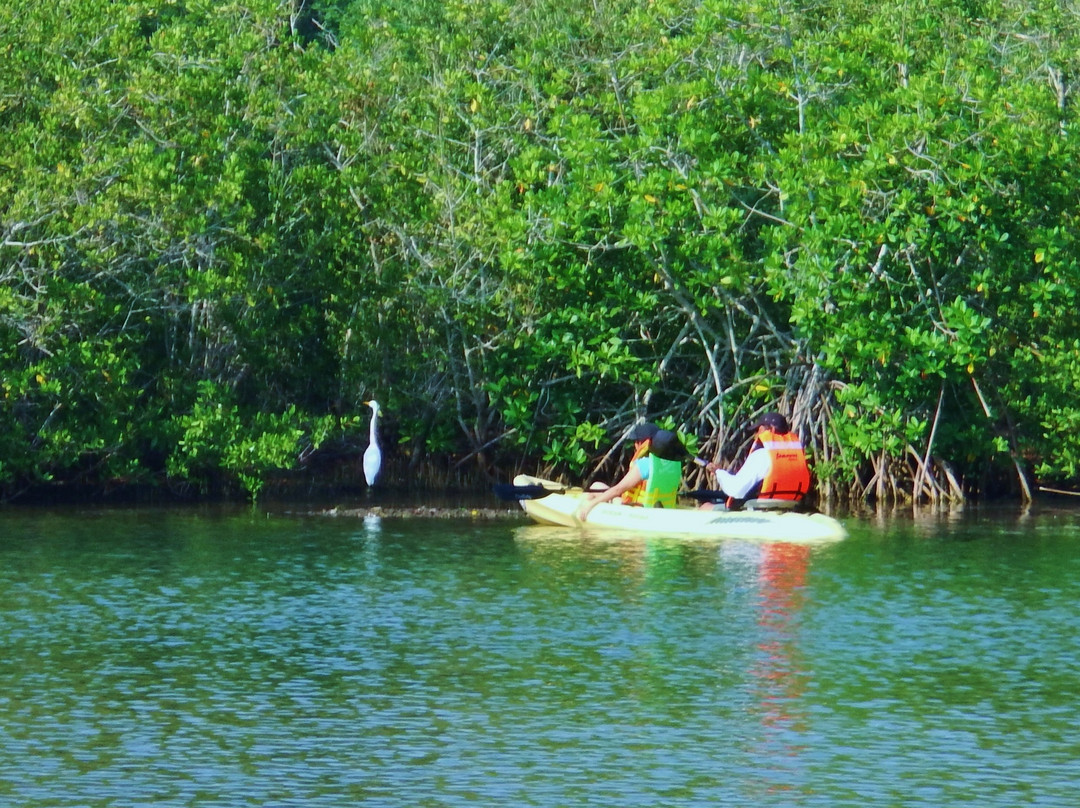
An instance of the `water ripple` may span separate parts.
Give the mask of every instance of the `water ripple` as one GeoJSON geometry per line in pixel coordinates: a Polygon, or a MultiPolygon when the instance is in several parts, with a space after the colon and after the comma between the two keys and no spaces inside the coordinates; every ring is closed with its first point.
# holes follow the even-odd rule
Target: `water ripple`
{"type": "Polygon", "coordinates": [[[22,806],[452,806],[483,804],[645,806],[751,805],[760,806],[1066,806],[1074,794],[1080,745],[1080,623],[1075,616],[1080,577],[1071,533],[1002,531],[974,541],[954,525],[947,536],[901,527],[854,529],[849,540],[828,548],[540,537],[504,526],[454,527],[384,521],[358,530],[342,521],[262,520],[246,516],[149,518],[122,514],[108,520],[3,518],[0,551],[0,802],[22,806]]]}

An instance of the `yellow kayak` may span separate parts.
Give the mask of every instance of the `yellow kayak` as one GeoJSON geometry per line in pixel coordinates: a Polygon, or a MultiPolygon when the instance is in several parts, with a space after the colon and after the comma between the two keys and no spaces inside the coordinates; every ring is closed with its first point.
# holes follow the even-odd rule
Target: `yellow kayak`
{"type": "Polygon", "coordinates": [[[555,482],[525,475],[517,475],[511,487],[505,487],[519,502],[529,517],[539,524],[630,532],[646,535],[806,543],[837,541],[846,537],[847,533],[841,522],[825,514],[772,510],[710,510],[693,507],[661,508],[645,508],[612,503],[600,503],[593,508],[584,523],[575,516],[585,492],[580,488],[567,488],[555,482]]]}

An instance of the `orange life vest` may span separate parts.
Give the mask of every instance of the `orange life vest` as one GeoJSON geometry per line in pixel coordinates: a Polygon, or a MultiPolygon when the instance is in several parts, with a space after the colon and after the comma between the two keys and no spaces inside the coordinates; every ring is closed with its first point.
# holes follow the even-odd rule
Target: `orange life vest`
{"type": "Polygon", "coordinates": [[[810,489],[810,474],[803,446],[797,435],[793,433],[778,433],[765,429],[759,436],[763,449],[769,452],[771,463],[771,470],[762,482],[758,498],[791,500],[800,501],[810,489]]]}
{"type": "MultiPolygon", "coordinates": [[[[641,504],[644,498],[647,485],[647,480],[641,480],[637,485],[621,494],[621,502],[624,504],[641,504]]],[[[636,449],[630,460],[631,466],[639,459],[649,454],[651,442],[645,440],[640,447],[636,449]]]]}

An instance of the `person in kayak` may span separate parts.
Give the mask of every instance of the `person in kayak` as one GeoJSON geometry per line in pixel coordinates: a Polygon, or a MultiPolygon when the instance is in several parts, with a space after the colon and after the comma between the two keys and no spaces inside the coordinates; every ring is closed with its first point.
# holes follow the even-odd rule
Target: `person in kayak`
{"type": "Polygon", "coordinates": [[[668,430],[658,429],[649,440],[646,455],[633,459],[627,472],[621,480],[605,490],[586,493],[583,501],[576,514],[578,519],[585,522],[591,509],[602,502],[609,502],[617,498],[625,504],[638,505],[646,507],[674,507],[677,503],[677,497],[682,475],[682,461],[687,455],[685,448],[675,433],[668,430]],[[623,499],[624,495],[640,487],[642,493],[629,502],[623,499]]]}
{"type": "MultiPolygon", "coordinates": [[[[634,450],[630,460],[631,466],[649,454],[652,439],[659,430],[658,426],[651,422],[644,422],[634,427],[628,438],[634,442],[634,450]]],[[[644,498],[646,482],[643,478],[634,486],[622,494],[620,499],[623,504],[640,504],[644,498]]]]}
{"type": "MultiPolygon", "coordinates": [[[[631,464],[648,455],[651,440],[660,428],[654,423],[650,422],[643,422],[633,427],[624,438],[633,442],[634,450],[630,459],[631,464]]],[[[635,504],[639,503],[644,494],[646,481],[642,480],[635,486],[622,494],[621,502],[625,504],[635,504]]],[[[590,491],[604,491],[610,487],[608,483],[597,481],[590,486],[590,491]]]]}
{"type": "Polygon", "coordinates": [[[811,479],[802,442],[792,431],[786,418],[778,412],[767,412],[755,424],[755,439],[749,455],[737,473],[732,473],[720,468],[716,463],[709,463],[706,468],[715,474],[719,488],[729,497],[728,508],[732,510],[751,498],[801,502],[809,490],[811,479]]]}

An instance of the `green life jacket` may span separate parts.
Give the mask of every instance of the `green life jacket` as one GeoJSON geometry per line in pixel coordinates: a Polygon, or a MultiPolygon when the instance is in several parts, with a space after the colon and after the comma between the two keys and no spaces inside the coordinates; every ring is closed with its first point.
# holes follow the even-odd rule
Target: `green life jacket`
{"type": "Polygon", "coordinates": [[[664,459],[652,454],[649,458],[651,465],[649,476],[646,482],[645,490],[639,501],[644,507],[675,507],[677,503],[677,494],[681,483],[682,471],[682,462],[664,459]]]}

